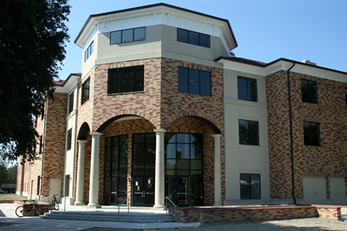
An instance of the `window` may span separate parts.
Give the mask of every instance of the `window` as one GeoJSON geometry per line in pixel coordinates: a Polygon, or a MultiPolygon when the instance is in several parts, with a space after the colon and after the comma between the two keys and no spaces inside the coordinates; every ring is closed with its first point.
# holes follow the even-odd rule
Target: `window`
{"type": "Polygon", "coordinates": [[[70,189],[69,191],[70,186],[69,188],[70,184],[70,175],[65,175],[65,192],[64,196],[67,197],[69,197],[70,193],[69,195],[70,189]]]}
{"type": "Polygon", "coordinates": [[[184,93],[196,94],[204,96],[211,96],[211,73],[209,72],[192,69],[180,67],[178,67],[178,91],[184,93]]]}
{"type": "Polygon", "coordinates": [[[68,114],[69,114],[73,111],[74,105],[74,92],[73,92],[69,95],[68,100],[68,114]]]}
{"type": "Polygon", "coordinates": [[[304,143],[305,145],[320,146],[320,124],[315,122],[310,122],[304,121],[304,143]]]}
{"type": "Polygon", "coordinates": [[[205,47],[210,48],[210,35],[200,33],[192,31],[184,30],[186,29],[177,28],[177,41],[178,41],[195,45],[197,45],[205,47]]]}
{"type": "Polygon", "coordinates": [[[94,48],[94,42],[92,41],[90,45],[89,45],[85,51],[84,58],[84,62],[90,57],[93,52],[94,48]]]}
{"type": "Polygon", "coordinates": [[[239,142],[240,144],[249,145],[259,145],[259,126],[257,121],[252,121],[239,119],[239,142]]]}
{"type": "Polygon", "coordinates": [[[67,139],[67,150],[70,150],[71,149],[72,139],[72,129],[70,129],[68,130],[67,139]]]}
{"type": "Polygon", "coordinates": [[[81,101],[81,105],[82,104],[88,100],[89,99],[90,85],[90,78],[88,78],[82,85],[81,101]]]}
{"type": "Polygon", "coordinates": [[[144,90],[144,67],[143,65],[141,66],[127,67],[121,68],[109,69],[108,74],[108,94],[115,93],[131,92],[142,91],[144,90]]]}
{"type": "Polygon", "coordinates": [[[133,42],[137,41],[141,41],[146,39],[146,28],[144,27],[139,27],[141,28],[136,28],[123,30],[115,31],[110,33],[110,44],[117,44],[133,42]]]}
{"type": "Polygon", "coordinates": [[[41,154],[43,150],[43,138],[44,137],[40,136],[39,145],[39,153],[41,154]]]}
{"type": "Polygon", "coordinates": [[[302,100],[304,102],[313,103],[317,104],[318,103],[317,86],[317,82],[315,81],[305,79],[301,79],[302,100]]]}
{"type": "Polygon", "coordinates": [[[257,80],[255,79],[248,78],[239,76],[238,79],[238,99],[250,101],[257,102],[257,80]]]}
{"type": "Polygon", "coordinates": [[[240,174],[240,191],[241,199],[245,200],[250,199],[261,199],[260,182],[260,174],[240,174]]]}

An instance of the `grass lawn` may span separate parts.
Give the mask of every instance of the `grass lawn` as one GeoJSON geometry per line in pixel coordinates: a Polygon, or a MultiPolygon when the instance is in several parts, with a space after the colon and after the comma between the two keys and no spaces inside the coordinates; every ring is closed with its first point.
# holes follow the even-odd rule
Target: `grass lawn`
{"type": "Polygon", "coordinates": [[[28,198],[25,196],[16,195],[15,193],[0,193],[0,201],[3,200],[24,200],[28,198]]]}

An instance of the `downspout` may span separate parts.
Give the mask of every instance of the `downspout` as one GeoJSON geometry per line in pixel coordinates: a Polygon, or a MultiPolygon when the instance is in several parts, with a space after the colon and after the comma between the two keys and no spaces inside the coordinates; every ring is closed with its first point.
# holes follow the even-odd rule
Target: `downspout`
{"type": "Polygon", "coordinates": [[[44,159],[46,151],[45,147],[46,139],[46,129],[47,121],[48,103],[48,98],[45,103],[44,118],[44,125],[43,138],[42,151],[43,149],[42,155],[41,172],[41,182],[40,191],[39,200],[41,200],[41,198],[43,191],[43,183],[44,179],[43,175],[44,169],[44,159]]]}
{"type": "Polygon", "coordinates": [[[294,159],[293,140],[293,130],[292,111],[291,92],[290,69],[291,70],[295,65],[295,63],[293,63],[291,67],[287,70],[287,74],[288,90],[289,111],[289,115],[290,131],[290,143],[291,161],[292,180],[292,191],[293,205],[294,203],[296,206],[297,201],[296,203],[295,185],[295,181],[294,172],[295,174],[294,165],[294,159]]]}

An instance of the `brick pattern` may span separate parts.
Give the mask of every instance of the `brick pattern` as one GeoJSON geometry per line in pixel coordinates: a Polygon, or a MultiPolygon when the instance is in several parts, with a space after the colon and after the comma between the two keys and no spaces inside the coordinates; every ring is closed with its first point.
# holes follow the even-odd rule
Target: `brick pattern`
{"type": "MultiPolygon", "coordinates": [[[[19,165],[17,175],[18,173],[17,186],[17,192],[29,195],[38,196],[37,189],[41,187],[41,182],[38,181],[38,177],[41,176],[42,170],[42,160],[43,162],[43,177],[39,179],[42,181],[43,187],[42,196],[49,196],[49,179],[63,179],[65,143],[65,134],[67,98],[67,94],[55,93],[54,92],[53,99],[48,99],[48,108],[45,108],[47,115],[47,121],[42,120],[38,118],[36,130],[39,136],[44,135],[44,123],[46,122],[46,138],[43,136],[44,149],[43,147],[44,156],[38,154],[38,159],[30,163],[26,162],[24,165],[19,165]],[[22,174],[24,168],[24,175],[22,174]]],[[[37,150],[39,150],[39,138],[38,140],[37,150]]]]}
{"type": "Polygon", "coordinates": [[[341,207],[335,206],[317,206],[316,205],[319,216],[319,217],[327,219],[341,220],[341,207]]]}
{"type": "MultiPolygon", "coordinates": [[[[77,127],[78,131],[83,123],[87,121],[91,131],[96,131],[107,121],[118,116],[127,115],[136,115],[141,117],[151,123],[150,133],[155,128],[174,129],[172,124],[184,117],[199,117],[211,122],[219,129],[222,135],[221,142],[222,186],[222,193],[223,201],[225,196],[224,175],[224,123],[223,100],[223,86],[222,69],[209,67],[175,60],[161,58],[115,63],[95,66],[85,78],[90,77],[91,84],[90,99],[81,106],[79,102],[79,109],[77,127]],[[135,66],[138,65],[144,65],[144,92],[122,93],[107,95],[107,85],[108,69],[122,67],[135,66]],[[178,93],[178,79],[177,74],[178,66],[182,66],[211,72],[212,80],[212,96],[210,97],[188,94],[178,93]]],[[[207,128],[201,131],[206,134],[207,150],[209,160],[206,164],[205,181],[209,182],[213,181],[213,142],[211,135],[215,133],[208,127],[206,122],[198,122],[199,126],[207,128]]],[[[213,184],[206,187],[205,198],[207,204],[213,204],[213,184]]],[[[99,189],[99,201],[102,201],[103,179],[103,164],[100,164],[99,189]]],[[[100,159],[100,163],[103,163],[104,138],[111,134],[104,131],[110,129],[109,126],[103,131],[104,135],[101,138],[100,159]]],[[[131,134],[140,130],[133,131],[131,127],[126,130],[124,126],[122,134],[131,134]]],[[[86,169],[90,164],[90,158],[86,152],[86,169]]],[[[89,172],[85,174],[85,180],[87,185],[89,181],[89,172]]],[[[120,134],[116,127],[113,135],[120,134]]],[[[131,140],[129,135],[129,150],[131,149],[130,142],[131,140]]],[[[128,188],[128,195],[130,192],[130,182],[128,188]]],[[[85,190],[85,200],[88,193],[85,190]]],[[[131,166],[131,160],[129,160],[129,166],[131,166]]],[[[197,123],[196,120],[193,125],[197,123]]]]}
{"type": "MultiPolygon", "coordinates": [[[[303,199],[303,176],[344,176],[346,181],[346,156],[344,153],[346,149],[347,131],[346,122],[347,114],[345,98],[345,90],[346,84],[330,80],[319,78],[312,76],[291,72],[292,105],[293,117],[294,153],[296,195],[298,199],[303,199]],[[321,146],[310,146],[304,145],[303,121],[320,122],[320,128],[321,146]],[[301,79],[307,79],[317,81],[318,93],[318,104],[304,103],[301,98],[301,79]]],[[[271,198],[276,199],[288,199],[292,198],[291,167],[289,127],[289,114],[287,82],[287,76],[286,71],[279,71],[266,77],[266,82],[268,109],[269,154],[270,162],[270,176],[271,198]]],[[[329,188],[327,182],[327,195],[330,195],[329,188]]]]}
{"type": "MultiPolygon", "coordinates": [[[[250,206],[248,207],[214,207],[180,208],[177,209],[177,214],[176,221],[181,222],[194,222],[207,223],[222,222],[239,221],[270,220],[292,219],[297,218],[309,218],[318,217],[319,215],[316,208],[313,206],[260,206],[254,207],[250,206]]],[[[170,211],[171,215],[173,212],[171,209],[170,211]]]]}

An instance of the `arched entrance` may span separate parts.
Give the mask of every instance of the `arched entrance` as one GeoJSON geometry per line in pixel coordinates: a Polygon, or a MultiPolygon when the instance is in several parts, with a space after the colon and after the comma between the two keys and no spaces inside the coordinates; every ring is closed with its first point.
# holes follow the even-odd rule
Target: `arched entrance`
{"type": "Polygon", "coordinates": [[[103,177],[102,186],[103,190],[102,199],[102,203],[108,205],[125,204],[129,203],[133,206],[154,206],[154,195],[155,181],[154,177],[155,165],[155,140],[154,127],[151,122],[141,117],[134,115],[127,115],[113,118],[103,124],[98,131],[103,134],[100,140],[100,164],[103,165],[102,171],[103,177]]]}
{"type": "Polygon", "coordinates": [[[210,205],[214,204],[214,154],[215,144],[213,135],[220,134],[220,130],[211,122],[203,118],[194,116],[182,117],[170,123],[165,134],[165,195],[175,202],[179,206],[193,206],[210,205]]]}

